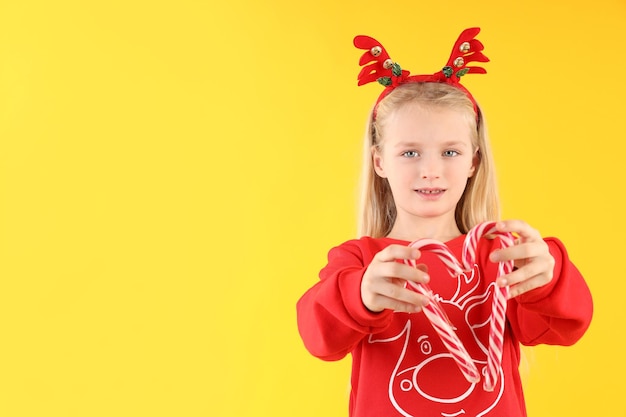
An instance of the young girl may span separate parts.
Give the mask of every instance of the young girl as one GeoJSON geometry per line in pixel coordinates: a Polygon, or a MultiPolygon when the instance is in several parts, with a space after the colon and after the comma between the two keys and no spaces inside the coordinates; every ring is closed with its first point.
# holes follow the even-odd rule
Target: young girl
{"type": "Polygon", "coordinates": [[[376,80],[386,86],[369,116],[366,134],[360,239],[350,240],[330,250],[327,265],[320,271],[320,279],[297,303],[299,333],[310,353],[324,360],[337,360],[352,354],[350,413],[352,417],[379,416],[526,416],[519,371],[520,345],[554,344],[572,345],[585,333],[592,317],[592,300],[587,286],[558,238],[542,238],[539,232],[521,220],[497,221],[497,233],[515,233],[515,244],[504,248],[499,237],[479,238],[474,268],[454,278],[435,254],[408,246],[411,242],[424,238],[440,240],[460,259],[466,233],[481,222],[498,220],[499,209],[493,167],[483,115],[471,94],[459,83],[461,75],[486,72],[481,68],[467,66],[471,61],[486,62],[481,43],[475,39],[478,27],[462,32],[444,69],[432,75],[411,76],[390,59],[384,48],[374,39],[362,36],[355,38],[355,46],[365,50],[360,65],[368,64],[359,75],[359,85],[376,80]],[[437,300],[472,360],[484,374],[487,361],[491,302],[495,291],[508,286],[509,292],[502,352],[494,388],[486,390],[481,383],[467,381],[422,309],[437,300]],[[514,261],[514,271],[495,280],[499,262],[514,261]],[[429,297],[411,289],[407,282],[429,285],[435,297],[429,297]],[[403,260],[414,260],[418,268],[410,267],[403,260]]]}

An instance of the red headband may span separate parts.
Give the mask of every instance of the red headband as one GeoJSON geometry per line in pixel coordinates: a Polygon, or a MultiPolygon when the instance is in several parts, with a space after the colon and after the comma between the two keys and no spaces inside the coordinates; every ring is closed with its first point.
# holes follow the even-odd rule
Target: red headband
{"type": "Polygon", "coordinates": [[[368,36],[361,35],[354,37],[354,47],[367,51],[360,57],[359,65],[364,66],[358,76],[358,86],[377,81],[386,87],[376,101],[376,105],[389,93],[399,85],[407,83],[430,82],[436,82],[449,84],[463,91],[472,102],[476,113],[478,116],[478,107],[472,95],[465,87],[460,84],[460,78],[466,74],[471,73],[485,74],[486,70],[481,67],[468,67],[467,64],[473,62],[489,62],[488,58],[481,52],[484,48],[481,42],[475,38],[480,31],[480,28],[468,28],[462,32],[455,43],[446,66],[441,70],[431,75],[417,75],[409,76],[409,71],[402,70],[399,64],[391,60],[384,47],[376,40],[368,36]]]}

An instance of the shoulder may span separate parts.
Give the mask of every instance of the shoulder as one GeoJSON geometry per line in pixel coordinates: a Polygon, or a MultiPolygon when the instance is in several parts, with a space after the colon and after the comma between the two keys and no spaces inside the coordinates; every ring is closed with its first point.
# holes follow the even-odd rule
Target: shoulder
{"type": "Polygon", "coordinates": [[[361,261],[361,264],[366,264],[370,262],[374,255],[382,250],[386,247],[392,244],[406,244],[408,243],[388,238],[375,238],[367,236],[363,236],[363,237],[346,241],[330,249],[328,256],[329,263],[341,260],[361,261]]]}
{"type": "Polygon", "coordinates": [[[394,243],[400,243],[402,242],[387,238],[375,238],[368,236],[364,236],[362,237],[348,240],[332,248],[329,252],[353,252],[368,253],[373,251],[377,252],[394,243]]]}

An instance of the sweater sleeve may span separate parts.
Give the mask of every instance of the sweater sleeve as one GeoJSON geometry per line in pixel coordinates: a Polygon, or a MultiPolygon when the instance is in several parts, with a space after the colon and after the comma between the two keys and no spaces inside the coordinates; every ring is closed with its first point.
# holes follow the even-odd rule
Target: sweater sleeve
{"type": "Polygon", "coordinates": [[[365,336],[384,330],[391,322],[393,313],[389,310],[378,313],[370,312],[362,303],[360,293],[361,279],[372,257],[363,253],[363,247],[355,241],[350,241],[330,250],[328,257],[328,264],[320,272],[320,280],[301,297],[297,304],[297,319],[299,332],[306,348],[312,355],[325,360],[338,360],[346,356],[365,336]]]}
{"type": "Polygon", "coordinates": [[[554,345],[572,345],[580,339],[590,325],[593,311],[593,305],[590,291],[580,272],[570,260],[563,244],[557,238],[546,238],[550,252],[555,260],[554,272],[552,281],[545,286],[536,289],[510,300],[507,314],[514,333],[522,344],[529,345],[547,344],[554,345]]]}

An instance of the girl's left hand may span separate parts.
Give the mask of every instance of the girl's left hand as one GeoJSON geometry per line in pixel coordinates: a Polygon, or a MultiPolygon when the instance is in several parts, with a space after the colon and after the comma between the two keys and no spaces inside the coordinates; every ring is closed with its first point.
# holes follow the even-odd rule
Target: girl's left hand
{"type": "Polygon", "coordinates": [[[547,284],[552,280],[555,261],[549,251],[547,243],[543,239],[539,232],[523,221],[519,220],[499,221],[496,226],[498,231],[514,233],[519,236],[514,246],[496,250],[490,254],[490,260],[494,262],[513,260],[516,269],[509,274],[498,278],[497,284],[501,286],[509,285],[511,299],[512,298],[547,284]]]}

